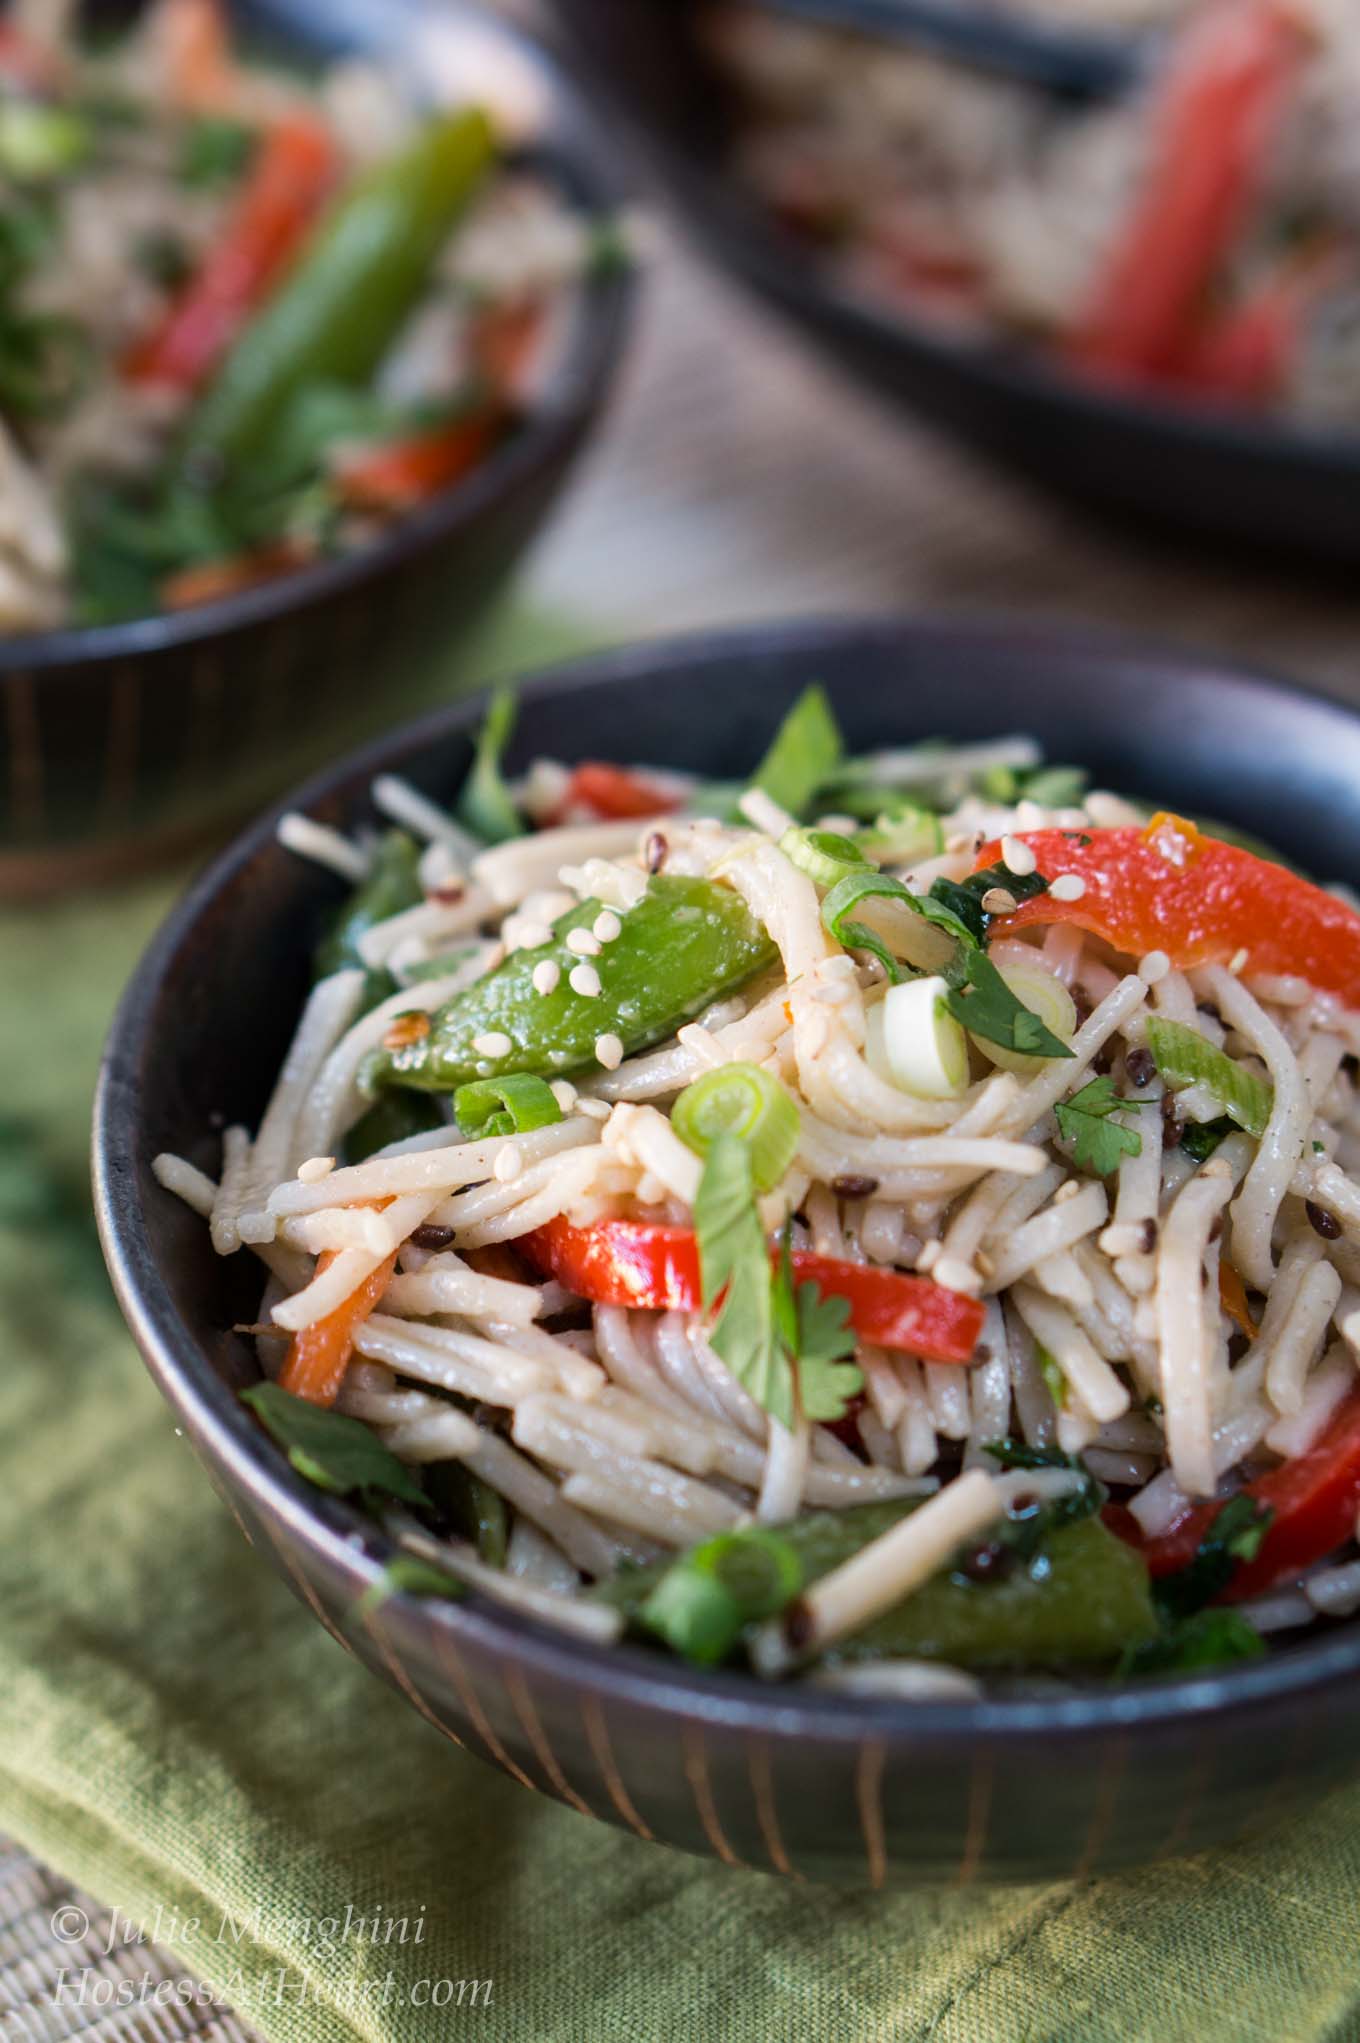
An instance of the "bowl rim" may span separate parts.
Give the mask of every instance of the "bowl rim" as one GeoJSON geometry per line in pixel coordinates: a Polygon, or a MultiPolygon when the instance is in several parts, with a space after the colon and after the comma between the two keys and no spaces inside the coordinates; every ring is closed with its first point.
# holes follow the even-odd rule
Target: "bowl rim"
{"type": "MultiPolygon", "coordinates": [[[[226,637],[357,590],[407,561],[466,534],[501,500],[564,453],[601,404],[625,352],[638,282],[637,265],[627,261],[581,279],[563,352],[546,390],[513,430],[472,472],[357,547],[272,578],[258,586],[179,611],[161,611],[107,625],[70,625],[0,637],[0,673],[44,673],[158,655],[226,637]]],[[[622,210],[630,195],[627,175],[606,146],[574,79],[549,47],[472,0],[440,0],[450,17],[466,17],[482,33],[499,40],[532,68],[546,91],[551,120],[544,134],[521,153],[528,166],[584,210],[603,214],[622,210]]],[[[281,32],[297,40],[300,22],[296,10],[278,19],[281,32]]]]}
{"type": "MultiPolygon", "coordinates": [[[[626,83],[608,62],[598,67],[599,81],[649,160],[661,166],[668,188],[676,190],[695,230],[751,286],[821,322],[834,319],[852,338],[889,351],[907,349],[998,394],[1050,408],[1075,426],[1102,425],[1166,439],[1193,453],[1243,457],[1282,467],[1301,463],[1317,473],[1353,480],[1360,475],[1360,429],[1263,418],[1231,405],[1172,401],[1142,389],[1084,380],[999,339],[951,334],[907,313],[895,314],[836,280],[817,255],[769,216],[754,198],[670,124],[661,127],[637,104],[626,83]]],[[[586,26],[591,0],[551,0],[575,43],[591,54],[599,45],[586,26]]]]}
{"type": "MultiPolygon", "coordinates": [[[[222,1381],[177,1309],[150,1246],[138,1185],[138,1085],[160,989],[202,917],[271,844],[284,811],[328,808],[437,742],[474,730],[487,696],[480,690],[364,745],[321,771],[263,813],[216,858],[181,898],[146,948],[122,996],[106,1042],[96,1091],[92,1135],[93,1195],[101,1243],[118,1302],[158,1389],[267,1520],[275,1520],[326,1569],[343,1577],[354,1606],[376,1583],[397,1545],[348,1501],[328,1496],[299,1477],[222,1381]]],[[[1360,1619],[1256,1663],[1066,1695],[920,1701],[763,1683],[750,1674],[693,1668],[625,1640],[603,1646],[473,1592],[457,1603],[393,1596],[386,1607],[411,1640],[436,1628],[552,1678],[643,1709],[745,1731],[847,1743],[870,1733],[889,1744],[944,1748],[989,1736],[1036,1740],[1100,1738],[1134,1728],[1173,1735],[1191,1720],[1250,1716],[1285,1698],[1320,1692],[1360,1673],[1360,1619]]],[[[912,617],[888,613],[729,628],[612,647],[535,671],[517,684],[523,705],[620,681],[655,683],[665,672],[743,656],[762,663],[813,659],[831,643],[879,641],[948,657],[1018,647],[1055,665],[1127,660],[1175,671],[1180,686],[1201,677],[1257,697],[1284,697],[1356,724],[1360,711],[1324,692],[1191,649],[1043,619],[912,617]]]]}

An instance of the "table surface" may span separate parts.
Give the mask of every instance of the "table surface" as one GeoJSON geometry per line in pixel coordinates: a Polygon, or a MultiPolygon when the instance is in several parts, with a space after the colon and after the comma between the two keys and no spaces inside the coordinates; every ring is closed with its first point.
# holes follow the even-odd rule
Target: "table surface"
{"type": "MultiPolygon", "coordinates": [[[[885,411],[833,374],[784,329],[701,266],[674,230],[660,226],[636,343],[604,429],[525,569],[523,592],[546,606],[599,621],[601,637],[653,635],[778,616],[992,608],[1073,618],[1189,644],[1295,675],[1360,702],[1360,598],[1340,588],[1197,559],[1181,544],[1151,550],[972,461],[925,427],[885,411]]],[[[89,2029],[90,2009],[62,2008],[55,1994],[61,1970],[74,1962],[116,1969],[117,1959],[98,1958],[99,1904],[0,1841],[0,2024],[17,2013],[18,2033],[53,2043],[89,2029]],[[73,1907],[92,1921],[91,1941],[76,1953],[52,1928],[73,1907]]],[[[227,2009],[163,2008],[157,2035],[216,2043],[260,2043],[227,2009]]],[[[101,2021],[100,2036],[132,2036],[137,2010],[101,2021]]],[[[162,1953],[166,1977],[183,1977],[176,1959],[162,1953]]]]}

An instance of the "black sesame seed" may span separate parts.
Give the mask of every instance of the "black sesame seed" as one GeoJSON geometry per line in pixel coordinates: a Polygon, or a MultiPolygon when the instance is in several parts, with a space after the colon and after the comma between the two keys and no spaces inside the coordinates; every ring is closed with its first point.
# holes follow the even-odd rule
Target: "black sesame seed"
{"type": "Polygon", "coordinates": [[[812,1613],[805,1601],[800,1598],[788,1607],[784,1614],[783,1625],[785,1637],[791,1649],[798,1651],[808,1644],[813,1634],[814,1626],[812,1613]]]}
{"type": "Polygon", "coordinates": [[[880,1181],[872,1176],[853,1174],[842,1174],[831,1180],[831,1189],[838,1198],[856,1200],[870,1198],[879,1188],[880,1181]]]}
{"type": "Polygon", "coordinates": [[[425,1223],[415,1229],[409,1238],[412,1245],[423,1250],[438,1251],[448,1248],[454,1240],[454,1228],[430,1223],[425,1223]]]}
{"type": "Polygon", "coordinates": [[[1305,1202],[1305,1208],[1308,1219],[1315,1232],[1325,1240],[1333,1241],[1339,1238],[1343,1232],[1341,1224],[1334,1216],[1310,1200],[1305,1202]]]}
{"type": "Polygon", "coordinates": [[[1128,1051],[1125,1063],[1126,1074],[1129,1083],[1136,1088],[1141,1089],[1151,1081],[1156,1071],[1155,1059],[1147,1048],[1139,1046],[1128,1051]]]}
{"type": "Polygon", "coordinates": [[[663,868],[668,852],[668,842],[661,832],[654,832],[648,837],[645,849],[645,865],[649,874],[655,874],[663,868]]]}
{"type": "Polygon", "coordinates": [[[1011,1571],[1015,1558],[1013,1551],[998,1542],[989,1542],[978,1547],[966,1555],[958,1566],[958,1571],[971,1581],[982,1583],[996,1581],[1011,1571]]]}
{"type": "Polygon", "coordinates": [[[1149,1256],[1153,1254],[1157,1247],[1159,1235],[1158,1223],[1150,1217],[1144,1219],[1142,1223],[1142,1252],[1149,1256]]]}

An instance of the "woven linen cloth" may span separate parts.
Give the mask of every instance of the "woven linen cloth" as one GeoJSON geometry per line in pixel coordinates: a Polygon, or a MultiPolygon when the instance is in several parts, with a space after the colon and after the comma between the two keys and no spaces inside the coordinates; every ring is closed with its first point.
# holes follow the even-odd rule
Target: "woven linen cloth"
{"type": "Polygon", "coordinates": [[[891,2037],[945,2043],[1245,2043],[1340,2043],[1360,2033],[1360,1793],[1339,1796],[1304,1822],[1233,1851],[1088,1885],[952,1896],[839,1894],[734,1872],[639,1842],[531,1794],[454,1749],[337,1647],[238,1537],[137,1360],[104,1278],[86,1194],[86,1130],[100,1044],[118,991],[176,888],[165,879],[124,894],[0,916],[0,1285],[6,1341],[0,1376],[0,1828],[103,1904],[102,1914],[53,1876],[0,1913],[0,2037],[245,2037],[251,2028],[280,2043],[397,2043],[470,2033],[528,2043],[636,2043],[648,2038],[891,2037]],[[51,1940],[41,1951],[34,1926],[50,1903],[51,1940]]]}

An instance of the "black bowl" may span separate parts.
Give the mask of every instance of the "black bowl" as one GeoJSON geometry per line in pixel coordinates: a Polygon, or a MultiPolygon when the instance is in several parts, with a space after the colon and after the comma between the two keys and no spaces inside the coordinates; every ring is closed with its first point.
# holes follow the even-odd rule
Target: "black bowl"
{"type": "MultiPolygon", "coordinates": [[[[1112,1869],[1221,1842],[1299,1807],[1360,1770],[1353,1715],[1360,1623],[1282,1650],[1267,1661],[1185,1679],[1051,1699],[909,1704],[762,1685],[729,1673],[699,1673],[635,1647],[591,1647],[473,1596],[462,1604],[360,1603],[389,1548],[367,1520],[297,1478],[233,1395],[258,1374],[252,1345],[227,1330],[257,1310],[257,1272],[214,1256],[204,1224],[154,1181],[151,1158],[169,1148],[214,1171],[221,1117],[255,1126],[304,994],[308,951],[339,883],[276,846],[273,814],[256,823],[197,884],[155,940],[127,992],[107,1047],[94,1128],[98,1220],[118,1296],[147,1362],[215,1485],[248,1535],[330,1630],[451,1738],[565,1802],[654,1838],[742,1864],[849,1883],[1046,1878],[1112,1869]]],[[[753,759],[798,688],[820,678],[857,745],[1027,728],[1057,757],[1085,761],[1107,782],[1259,829],[1312,869],[1360,877],[1360,718],[1336,705],[1183,658],[1040,630],[886,622],[753,631],[601,655],[526,684],[514,759],[608,753],[724,774],[753,759]]],[[[445,798],[465,773],[480,706],[467,701],[376,745],[309,784],[296,805],[332,824],[363,819],[372,775],[392,769],[445,798]]]]}
{"type": "MultiPolygon", "coordinates": [[[[1123,521],[1245,549],[1265,559],[1337,571],[1360,563],[1360,434],[1259,419],[1245,411],[1183,404],[1086,385],[1000,344],[950,338],[849,294],[810,250],[777,225],[727,166],[729,96],[694,42],[686,0],[555,0],[555,11],[584,70],[623,118],[665,186],[713,255],[811,337],[854,376],[1019,473],[1123,521]]],[[[798,12],[839,12],[835,0],[806,0],[798,12]]],[[[856,20],[870,0],[855,0],[856,20]]]]}
{"type": "MultiPolygon", "coordinates": [[[[360,549],[223,601],[108,627],[60,630],[0,640],[0,895],[15,896],[98,878],[206,838],[327,757],[434,699],[443,687],[439,663],[477,621],[549,510],[603,403],[625,341],[633,285],[618,271],[586,283],[558,373],[531,417],[470,476],[360,549]]],[[[399,62],[408,39],[473,26],[532,79],[549,112],[547,132],[531,158],[540,173],[586,211],[609,212],[621,193],[592,119],[551,58],[491,16],[441,0],[353,0],[328,11],[305,0],[253,0],[242,12],[272,49],[298,60],[366,50],[399,62]]]]}

